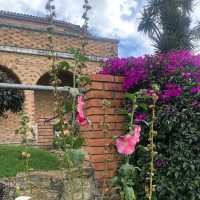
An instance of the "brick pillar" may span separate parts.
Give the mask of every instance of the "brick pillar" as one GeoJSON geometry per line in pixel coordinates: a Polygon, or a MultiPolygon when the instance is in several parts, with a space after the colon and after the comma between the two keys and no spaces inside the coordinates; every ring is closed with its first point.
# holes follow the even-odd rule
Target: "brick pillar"
{"type": "MultiPolygon", "coordinates": [[[[25,91],[25,97],[24,110],[27,114],[29,118],[30,122],[30,126],[34,128],[35,128],[35,104],[34,91],[25,91]]],[[[34,139],[31,133],[28,136],[29,139],[34,139]]]]}
{"type": "Polygon", "coordinates": [[[40,147],[45,148],[50,148],[52,147],[53,139],[53,122],[49,121],[48,122],[48,118],[41,118],[37,120],[39,121],[38,122],[37,124],[38,128],[38,132],[37,143],[40,147]]]}
{"type": "Polygon", "coordinates": [[[90,127],[81,129],[81,135],[85,138],[86,144],[85,148],[88,153],[90,162],[91,162],[94,169],[97,181],[101,184],[103,179],[105,178],[109,180],[109,178],[113,177],[116,171],[119,158],[116,153],[115,148],[113,144],[113,137],[121,135],[123,132],[124,120],[124,116],[120,113],[120,108],[122,108],[123,98],[122,86],[123,78],[121,77],[106,75],[91,75],[91,84],[88,89],[86,93],[86,114],[88,118],[92,124],[90,127]],[[107,100],[111,103],[111,107],[103,109],[103,100],[107,100]],[[108,129],[108,132],[105,132],[105,129],[108,129]],[[109,127],[105,127],[106,124],[109,127]]]}

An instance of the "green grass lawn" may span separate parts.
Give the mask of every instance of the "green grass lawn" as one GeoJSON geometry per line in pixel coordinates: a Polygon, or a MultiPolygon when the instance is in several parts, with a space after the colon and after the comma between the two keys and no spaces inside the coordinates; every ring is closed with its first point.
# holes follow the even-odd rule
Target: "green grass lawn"
{"type": "MultiPolygon", "coordinates": [[[[15,145],[0,145],[0,177],[9,177],[16,176],[17,173],[25,171],[25,164],[24,166],[25,161],[24,160],[20,158],[21,152],[25,151],[24,150],[24,147],[15,145]]],[[[34,170],[39,170],[43,171],[54,170],[59,169],[60,165],[60,163],[56,156],[44,150],[36,148],[28,148],[28,152],[32,153],[31,154],[30,162],[29,166],[34,170]]]]}

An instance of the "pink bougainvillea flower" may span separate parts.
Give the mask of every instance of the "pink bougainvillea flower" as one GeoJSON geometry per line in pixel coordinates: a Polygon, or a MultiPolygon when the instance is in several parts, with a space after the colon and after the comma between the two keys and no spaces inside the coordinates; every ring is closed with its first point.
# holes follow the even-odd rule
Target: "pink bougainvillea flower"
{"type": "Polygon", "coordinates": [[[136,115],[135,118],[135,122],[137,123],[141,123],[141,122],[146,120],[147,116],[147,114],[143,113],[145,114],[142,113],[140,113],[136,115]]]}
{"type": "Polygon", "coordinates": [[[155,94],[154,90],[150,89],[147,89],[146,94],[146,96],[152,97],[153,95],[154,94],[155,94]]]}
{"type": "Polygon", "coordinates": [[[77,108],[76,120],[79,125],[83,126],[87,126],[88,124],[88,122],[85,116],[84,111],[84,104],[85,106],[84,100],[84,96],[78,96],[78,100],[76,101],[78,101],[77,108]]]}
{"type": "Polygon", "coordinates": [[[116,143],[117,151],[122,154],[128,156],[126,155],[130,155],[135,152],[136,145],[138,144],[140,140],[140,136],[141,128],[139,125],[136,125],[133,131],[129,134],[122,136],[119,137],[116,141],[116,143]]]}
{"type": "Polygon", "coordinates": [[[193,87],[191,91],[193,93],[199,93],[200,91],[200,86],[195,86],[197,87],[193,87]]]}

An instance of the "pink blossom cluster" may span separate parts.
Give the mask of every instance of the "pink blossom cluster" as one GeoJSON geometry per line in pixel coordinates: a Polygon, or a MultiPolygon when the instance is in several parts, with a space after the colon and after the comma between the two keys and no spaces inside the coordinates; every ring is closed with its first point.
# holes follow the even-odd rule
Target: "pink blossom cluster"
{"type": "Polygon", "coordinates": [[[119,153],[124,155],[126,156],[130,155],[134,153],[136,149],[136,145],[139,143],[140,139],[141,126],[137,125],[136,125],[134,129],[128,134],[121,136],[116,140],[116,146],[119,153]]]}
{"type": "Polygon", "coordinates": [[[161,93],[159,96],[163,98],[161,99],[168,100],[175,97],[181,96],[183,89],[181,85],[179,85],[175,82],[171,81],[172,76],[180,77],[186,81],[191,81],[197,84],[191,89],[191,93],[195,93],[200,91],[200,55],[194,55],[191,51],[185,50],[179,51],[173,51],[168,53],[152,55],[152,56],[147,55],[143,57],[133,58],[135,57],[125,58],[112,58],[105,62],[102,69],[100,73],[105,74],[117,75],[121,75],[125,77],[123,85],[125,91],[134,90],[141,88],[145,85],[145,90],[147,85],[151,86],[153,82],[159,83],[161,87],[161,93]]]}
{"type": "Polygon", "coordinates": [[[84,100],[84,96],[78,96],[77,103],[77,109],[76,120],[79,125],[83,126],[87,126],[88,124],[88,122],[86,117],[84,113],[84,104],[85,106],[84,100]]]}

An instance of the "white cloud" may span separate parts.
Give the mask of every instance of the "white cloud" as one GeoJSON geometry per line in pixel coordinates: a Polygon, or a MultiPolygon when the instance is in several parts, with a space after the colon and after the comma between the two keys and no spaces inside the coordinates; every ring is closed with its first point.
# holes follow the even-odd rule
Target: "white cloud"
{"type": "Polygon", "coordinates": [[[192,25],[196,25],[197,22],[200,21],[200,3],[197,1],[196,0],[193,7],[192,18],[192,25]]]}
{"type": "MultiPolygon", "coordinates": [[[[90,18],[89,24],[92,31],[97,35],[104,37],[115,38],[121,40],[122,45],[121,43],[120,47],[124,49],[119,52],[125,52],[126,47],[125,45],[129,39],[131,44],[132,42],[134,48],[139,48],[143,50],[141,51],[133,48],[131,52],[135,52],[134,55],[138,55],[139,51],[141,56],[142,52],[145,53],[151,53],[152,51],[151,43],[148,37],[141,33],[137,33],[137,28],[139,21],[140,15],[139,10],[142,6],[144,4],[144,0],[140,1],[140,8],[139,5],[138,0],[90,0],[90,2],[92,9],[89,14],[90,18]],[[122,41],[126,40],[126,42],[122,41]],[[138,45],[133,44],[135,43],[138,45]]],[[[56,5],[58,13],[62,13],[62,18],[67,18],[71,22],[77,24],[82,24],[81,15],[83,12],[82,8],[83,0],[67,0],[64,5],[61,4],[61,0],[57,0],[56,5]]]]}
{"type": "Polygon", "coordinates": [[[96,29],[100,34],[102,31],[102,35],[106,36],[109,35],[113,37],[124,38],[128,37],[132,33],[137,31],[137,28],[133,20],[127,21],[128,20],[123,20],[122,16],[124,15],[129,16],[132,14],[132,11],[137,5],[136,1],[132,0],[116,0],[111,2],[110,0],[105,0],[103,1],[104,3],[102,4],[102,0],[96,0],[95,3],[93,1],[93,8],[91,16],[91,25],[96,28],[96,29]],[[102,10],[101,8],[100,10],[98,5],[102,6],[102,10]]]}

